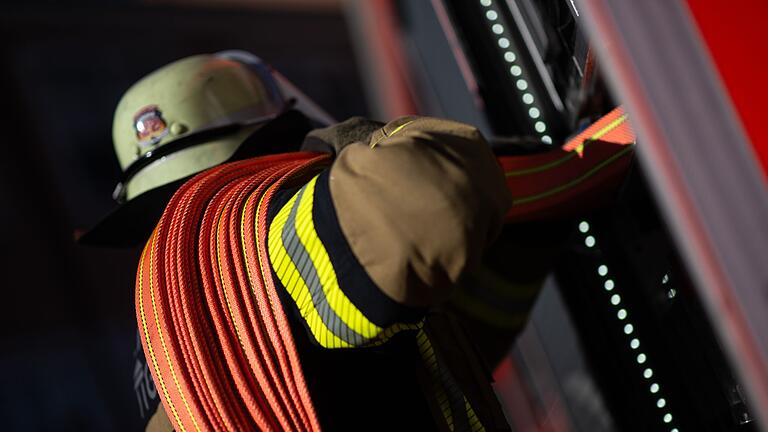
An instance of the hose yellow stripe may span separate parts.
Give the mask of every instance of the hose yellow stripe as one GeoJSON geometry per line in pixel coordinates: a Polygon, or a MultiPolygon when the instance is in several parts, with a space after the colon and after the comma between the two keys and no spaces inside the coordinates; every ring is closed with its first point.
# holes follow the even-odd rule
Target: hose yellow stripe
{"type": "Polygon", "coordinates": [[[579,177],[569,182],[535,195],[532,195],[516,199],[514,204],[520,205],[540,200],[574,187],[581,183],[627,153],[633,150],[634,145],[630,145],[620,151],[609,158],[603,161],[579,177]]]}
{"type": "MultiPolygon", "coordinates": [[[[165,397],[164,399],[170,407],[177,425],[184,431],[184,427],[181,421],[175,406],[172,402],[167,388],[162,376],[159,372],[159,368],[153,345],[152,345],[148,330],[147,321],[144,308],[144,292],[143,287],[144,277],[144,262],[147,250],[153,248],[156,232],[153,232],[150,241],[142,252],[139,264],[139,270],[138,287],[140,300],[139,305],[142,326],[144,334],[144,339],[146,343],[149,355],[154,367],[158,381],[165,397]]],[[[150,291],[152,288],[151,276],[150,277],[150,291]]],[[[151,275],[151,267],[150,274],[151,275]]]]}
{"type": "MultiPolygon", "coordinates": [[[[576,152],[572,151],[560,159],[535,167],[505,172],[505,177],[521,176],[545,171],[559,166],[572,159],[576,156],[576,152]]],[[[591,142],[598,140],[605,135],[620,125],[626,120],[627,116],[628,115],[624,114],[596,132],[590,137],[585,139],[582,144],[585,149],[591,142]]]]}

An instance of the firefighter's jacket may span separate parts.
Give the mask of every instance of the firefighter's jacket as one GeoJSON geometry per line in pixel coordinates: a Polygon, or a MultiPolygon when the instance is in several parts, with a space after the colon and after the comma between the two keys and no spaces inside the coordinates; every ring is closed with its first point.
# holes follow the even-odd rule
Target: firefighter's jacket
{"type": "MultiPolygon", "coordinates": [[[[405,117],[384,125],[353,119],[333,128],[312,132],[305,142],[311,147],[330,146],[337,154],[332,164],[304,184],[281,188],[269,207],[268,253],[284,312],[288,316],[311,398],[324,430],[509,430],[490,384],[491,376],[477,356],[475,348],[454,315],[444,306],[467,271],[476,267],[483,252],[499,233],[512,201],[503,173],[483,135],[469,125],[432,118],[405,117]]],[[[169,427],[161,407],[147,429],[169,427]]]]}

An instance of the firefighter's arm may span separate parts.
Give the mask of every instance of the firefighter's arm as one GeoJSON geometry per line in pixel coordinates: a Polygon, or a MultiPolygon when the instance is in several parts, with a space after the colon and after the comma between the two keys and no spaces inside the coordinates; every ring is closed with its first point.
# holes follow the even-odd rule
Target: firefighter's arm
{"type": "Polygon", "coordinates": [[[511,201],[502,173],[489,146],[476,128],[462,123],[427,117],[406,117],[391,122],[372,134],[368,143],[353,143],[340,153],[330,172],[330,191],[341,229],[355,256],[378,287],[389,297],[399,303],[414,306],[429,306],[447,298],[465,269],[481,256],[483,250],[497,234],[511,201]]]}
{"type": "Polygon", "coordinates": [[[327,348],[369,346],[383,342],[400,331],[417,327],[428,307],[447,298],[458,282],[460,274],[477,259],[499,230],[511,200],[504,183],[504,177],[487,144],[476,129],[460,123],[430,118],[403,118],[390,123],[372,134],[367,142],[358,141],[344,146],[331,167],[291,194],[281,205],[270,226],[269,251],[275,273],[290,295],[304,323],[316,342],[327,348]]]}

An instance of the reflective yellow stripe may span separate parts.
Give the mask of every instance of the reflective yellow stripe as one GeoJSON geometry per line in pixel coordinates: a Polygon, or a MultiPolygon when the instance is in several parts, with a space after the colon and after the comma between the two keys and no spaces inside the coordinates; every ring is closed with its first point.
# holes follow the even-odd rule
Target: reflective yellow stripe
{"type": "Polygon", "coordinates": [[[440,373],[435,352],[423,328],[417,334],[417,345],[423,362],[430,375],[432,381],[432,385],[437,404],[448,426],[449,430],[453,430],[453,417],[448,398],[444,388],[444,384],[439,378],[440,373]]]}
{"type": "Polygon", "coordinates": [[[342,348],[352,346],[332,333],[322,322],[318,312],[310,297],[309,289],[288,255],[282,240],[282,233],[291,210],[298,196],[298,192],[286,204],[272,221],[268,241],[268,249],[270,260],[273,264],[273,268],[278,277],[299,308],[300,314],[307,324],[313,336],[320,345],[327,348],[342,348]]]}
{"type": "Polygon", "coordinates": [[[276,274],[296,304],[312,335],[321,346],[328,348],[340,348],[379,345],[401,331],[420,328],[420,324],[397,323],[385,328],[380,327],[369,320],[349,299],[339,286],[337,276],[327,251],[317,234],[312,215],[316,177],[291,198],[276,215],[270,226],[268,249],[270,261],[276,274]]]}
{"type": "Polygon", "coordinates": [[[470,428],[472,432],[484,432],[485,428],[484,427],[477,416],[474,410],[469,402],[466,398],[464,398],[465,404],[465,408],[467,412],[469,420],[470,428]]]}
{"type": "Polygon", "coordinates": [[[306,186],[306,191],[299,205],[296,221],[297,234],[308,252],[311,260],[320,276],[320,283],[331,308],[344,322],[348,326],[358,333],[367,338],[373,338],[380,334],[383,329],[370,322],[363,314],[347,297],[339,287],[336,274],[324,245],[317,236],[312,215],[312,211],[314,200],[314,188],[318,177],[314,177],[306,186]]]}
{"type": "Polygon", "coordinates": [[[431,378],[435,399],[449,430],[453,431],[462,424],[454,420],[460,416],[453,412],[457,408],[464,411],[461,415],[465,415],[470,431],[475,432],[486,431],[468,400],[463,394],[451,374],[440,361],[425,330],[423,328],[416,334],[417,344],[423,362],[431,378]],[[460,397],[460,406],[452,407],[449,392],[460,397]]]}

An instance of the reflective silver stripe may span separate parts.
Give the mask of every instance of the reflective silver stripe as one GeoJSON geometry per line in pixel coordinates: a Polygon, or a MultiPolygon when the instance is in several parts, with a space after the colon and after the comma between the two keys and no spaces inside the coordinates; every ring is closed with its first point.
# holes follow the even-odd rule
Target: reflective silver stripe
{"type": "Polygon", "coordinates": [[[363,346],[371,340],[363,336],[348,326],[344,322],[329,305],[326,297],[316,268],[303,244],[298,237],[295,224],[297,211],[307,187],[306,185],[299,192],[281,233],[282,240],[287,253],[309,290],[311,299],[318,313],[326,327],[336,336],[353,346],[363,346]]]}

